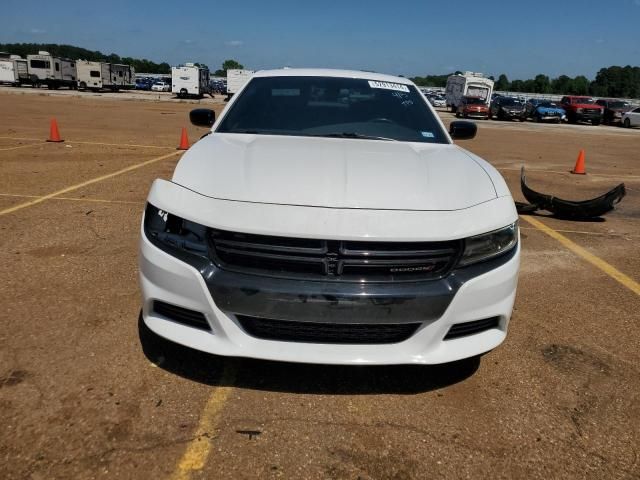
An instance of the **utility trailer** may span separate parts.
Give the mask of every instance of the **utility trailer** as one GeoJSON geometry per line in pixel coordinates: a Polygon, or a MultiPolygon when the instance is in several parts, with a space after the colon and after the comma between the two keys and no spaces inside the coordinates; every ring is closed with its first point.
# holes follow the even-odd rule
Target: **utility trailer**
{"type": "Polygon", "coordinates": [[[27,55],[28,69],[31,81],[35,86],[46,85],[50,89],[57,89],[63,86],[73,89],[77,88],[77,79],[76,64],[74,60],[54,56],[45,51],[41,51],[36,55],[27,55]]]}
{"type": "Polygon", "coordinates": [[[0,84],[6,84],[16,86],[18,86],[23,83],[30,83],[26,60],[17,55],[0,55],[0,84]]]}
{"type": "Polygon", "coordinates": [[[448,77],[445,90],[446,106],[454,112],[458,110],[464,96],[481,98],[488,106],[491,101],[491,96],[493,91],[494,81],[485,77],[481,73],[469,72],[462,74],[455,74],[448,77]]]}
{"type": "Polygon", "coordinates": [[[98,91],[102,89],[108,89],[115,91],[122,89],[131,89],[135,88],[135,70],[130,65],[114,64],[104,62],[84,61],[79,61],[76,63],[77,75],[77,87],[82,90],[87,90],[98,91]]]}
{"type": "Polygon", "coordinates": [[[205,94],[210,94],[210,84],[209,86],[210,75],[209,68],[198,66],[193,63],[186,63],[182,66],[172,67],[172,92],[177,93],[178,97],[183,98],[190,96],[194,96],[201,97],[205,94]]]}

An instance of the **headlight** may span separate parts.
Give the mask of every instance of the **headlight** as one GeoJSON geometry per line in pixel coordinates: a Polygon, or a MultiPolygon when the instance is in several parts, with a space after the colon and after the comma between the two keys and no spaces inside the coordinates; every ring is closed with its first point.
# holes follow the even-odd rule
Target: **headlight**
{"type": "Polygon", "coordinates": [[[465,266],[492,258],[503,254],[511,250],[517,245],[518,239],[518,221],[504,228],[480,235],[465,239],[465,245],[463,255],[458,265],[465,266]]]}
{"type": "Polygon", "coordinates": [[[576,111],[576,113],[582,113],[583,111],[583,109],[581,108],[577,108],[576,111]]]}
{"type": "Polygon", "coordinates": [[[194,255],[201,257],[208,257],[208,247],[206,237],[206,233],[207,227],[181,218],[165,211],[159,209],[148,203],[145,211],[144,228],[145,233],[151,242],[168,253],[172,254],[183,253],[194,255]]]}

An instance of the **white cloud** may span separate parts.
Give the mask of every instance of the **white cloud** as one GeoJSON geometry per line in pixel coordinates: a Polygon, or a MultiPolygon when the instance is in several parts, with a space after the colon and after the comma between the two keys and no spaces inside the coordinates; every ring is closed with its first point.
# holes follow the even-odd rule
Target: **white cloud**
{"type": "Polygon", "coordinates": [[[234,47],[238,47],[243,45],[245,43],[241,40],[230,40],[224,42],[226,46],[234,47]]]}
{"type": "Polygon", "coordinates": [[[31,28],[29,31],[29,33],[36,35],[42,34],[46,33],[46,31],[42,29],[36,28],[31,28]]]}
{"type": "Polygon", "coordinates": [[[188,39],[184,39],[186,40],[182,40],[182,43],[186,45],[190,45],[196,42],[193,41],[195,40],[188,39]]]}

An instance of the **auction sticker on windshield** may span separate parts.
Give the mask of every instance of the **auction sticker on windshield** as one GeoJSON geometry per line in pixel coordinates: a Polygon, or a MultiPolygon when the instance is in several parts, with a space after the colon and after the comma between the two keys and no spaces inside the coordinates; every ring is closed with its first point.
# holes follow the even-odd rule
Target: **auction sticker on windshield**
{"type": "Polygon", "coordinates": [[[369,80],[368,83],[371,88],[375,88],[391,90],[406,92],[410,92],[408,86],[401,84],[388,82],[374,81],[369,80]]]}

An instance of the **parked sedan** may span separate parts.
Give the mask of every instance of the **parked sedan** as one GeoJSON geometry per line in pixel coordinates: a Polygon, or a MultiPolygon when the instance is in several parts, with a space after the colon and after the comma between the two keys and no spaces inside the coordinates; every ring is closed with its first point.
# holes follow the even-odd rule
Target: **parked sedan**
{"type": "Polygon", "coordinates": [[[526,115],[524,102],[518,99],[511,97],[497,97],[492,101],[489,114],[491,118],[501,120],[507,120],[516,119],[520,121],[524,121],[526,115]]]}
{"type": "Polygon", "coordinates": [[[443,96],[437,95],[433,95],[428,97],[429,100],[433,107],[445,107],[446,105],[446,100],[443,96]]]}
{"type": "Polygon", "coordinates": [[[640,107],[635,108],[635,109],[625,112],[622,117],[622,125],[627,128],[634,126],[640,126],[640,107]]]}
{"type": "Polygon", "coordinates": [[[538,100],[534,102],[528,101],[526,108],[526,116],[537,122],[544,122],[548,121],[552,122],[559,123],[563,120],[566,120],[566,114],[565,110],[555,103],[547,100],[538,100]]]}
{"type": "Polygon", "coordinates": [[[169,92],[171,91],[171,87],[169,84],[162,82],[157,82],[152,85],[151,90],[157,92],[169,92]]]}
{"type": "Polygon", "coordinates": [[[456,112],[457,117],[489,119],[489,108],[482,98],[478,97],[465,96],[461,100],[461,104],[457,107],[456,112]]]}
{"type": "Polygon", "coordinates": [[[622,117],[624,113],[632,108],[632,105],[628,102],[612,99],[600,99],[595,102],[603,107],[604,107],[603,118],[603,122],[605,125],[609,125],[617,123],[622,123],[622,117]]]}

